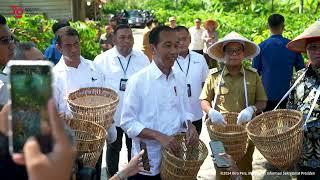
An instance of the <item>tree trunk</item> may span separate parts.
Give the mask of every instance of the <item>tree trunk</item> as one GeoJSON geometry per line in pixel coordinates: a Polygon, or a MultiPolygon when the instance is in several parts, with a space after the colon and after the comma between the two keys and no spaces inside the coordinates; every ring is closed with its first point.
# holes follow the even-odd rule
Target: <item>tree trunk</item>
{"type": "Polygon", "coordinates": [[[299,12],[300,14],[303,13],[304,5],[304,0],[300,0],[299,12]]]}
{"type": "Polygon", "coordinates": [[[274,12],[274,0],[272,0],[271,3],[271,12],[274,12]]]}
{"type": "Polygon", "coordinates": [[[315,10],[314,14],[316,14],[320,6],[320,2],[318,0],[317,5],[317,6],[315,10]]]}

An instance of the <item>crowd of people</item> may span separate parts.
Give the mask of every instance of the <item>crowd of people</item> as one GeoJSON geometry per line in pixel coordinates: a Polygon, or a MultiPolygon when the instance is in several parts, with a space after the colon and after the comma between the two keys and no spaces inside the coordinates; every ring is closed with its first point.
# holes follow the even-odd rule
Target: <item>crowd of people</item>
{"type": "MultiPolygon", "coordinates": [[[[205,113],[213,124],[226,125],[223,112],[237,112],[238,116],[236,120],[238,124],[249,122],[257,114],[277,108],[297,109],[305,115],[303,154],[296,166],[298,171],[313,171],[315,176],[309,176],[308,179],[320,179],[320,171],[319,105],[320,83],[320,21],[315,22],[300,35],[293,40],[287,39],[281,35],[285,29],[285,18],[279,14],[272,14],[267,21],[271,36],[258,45],[236,32],[231,32],[219,39],[217,31],[218,23],[214,20],[206,20],[203,29],[200,17],[194,20],[195,25],[189,28],[179,25],[176,17],[169,17],[169,26],[161,26],[155,18],[149,20],[143,34],[143,43],[142,50],[133,49],[134,40],[132,30],[127,24],[116,24],[112,22],[105,26],[106,33],[101,35],[100,40],[101,54],[97,55],[93,61],[85,59],[81,54],[79,33],[65,21],[58,22],[52,27],[55,37],[43,55],[32,42],[22,42],[16,43],[4,17],[0,15],[0,62],[1,66],[0,83],[0,102],[2,110],[0,114],[0,166],[1,178],[10,179],[69,179],[75,158],[75,148],[66,135],[63,120],[59,118],[58,113],[70,114],[70,109],[67,102],[68,94],[84,87],[106,87],[115,90],[120,99],[114,117],[114,122],[108,132],[106,159],[108,177],[112,179],[126,179],[134,180],[160,179],[161,149],[165,148],[173,154],[180,150],[174,135],[185,131],[188,145],[197,145],[205,113]],[[46,59],[54,62],[53,73],[53,100],[49,101],[48,108],[54,141],[53,152],[44,155],[40,150],[38,142],[31,137],[24,146],[23,154],[9,155],[7,137],[8,133],[7,122],[9,108],[7,104],[9,97],[7,88],[8,80],[6,66],[9,60],[20,60],[18,59],[42,60],[46,59]],[[129,164],[122,170],[118,169],[123,136],[125,136],[129,164]],[[141,158],[144,152],[140,147],[141,142],[145,142],[151,167],[149,172],[143,169],[141,158]],[[252,59],[252,67],[243,65],[244,59],[252,59]],[[306,53],[309,61],[306,65],[300,53],[306,53]],[[288,89],[294,84],[293,91],[288,89]]],[[[225,169],[216,167],[216,179],[252,179],[252,175],[240,176],[228,176],[222,171],[231,171],[252,172],[254,144],[250,141],[247,151],[241,160],[233,161],[231,156],[226,156],[234,168],[225,169]]],[[[100,179],[102,156],[96,166],[97,179],[100,179]]],[[[304,179],[304,175],[297,178],[304,179]]]]}

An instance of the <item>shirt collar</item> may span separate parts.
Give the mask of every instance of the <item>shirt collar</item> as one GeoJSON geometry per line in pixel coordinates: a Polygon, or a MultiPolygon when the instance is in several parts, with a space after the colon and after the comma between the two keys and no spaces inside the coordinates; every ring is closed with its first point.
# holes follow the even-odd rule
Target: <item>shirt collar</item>
{"type": "MultiPolygon", "coordinates": [[[[115,46],[111,49],[112,51],[111,55],[113,58],[120,57],[127,58],[123,56],[118,52],[118,50],[116,48],[116,46],[115,46]]],[[[136,52],[133,48],[130,53],[127,57],[134,56],[138,56],[137,52],[136,52]]]]}
{"type": "Polygon", "coordinates": [[[274,38],[281,38],[283,36],[280,34],[273,34],[269,37],[274,38]]]}
{"type": "MultiPolygon", "coordinates": [[[[163,75],[163,76],[167,76],[166,75],[162,73],[162,72],[154,62],[153,60],[152,63],[150,65],[152,75],[154,79],[158,79],[159,78],[163,75]]],[[[171,71],[169,75],[169,79],[171,76],[175,76],[175,75],[177,72],[175,69],[171,68],[171,71]]]]}
{"type": "MultiPolygon", "coordinates": [[[[55,67],[56,70],[60,71],[67,70],[67,71],[71,69],[69,68],[73,68],[72,67],[68,67],[65,63],[63,56],[62,54],[61,58],[55,67]]],[[[80,57],[80,63],[78,67],[78,69],[82,67],[84,64],[85,63],[87,63],[83,60],[85,59],[81,56],[80,57]]]]}
{"type": "Polygon", "coordinates": [[[177,59],[178,60],[184,60],[188,59],[191,53],[190,50],[185,58],[184,57],[179,55],[177,59]]]}
{"type": "MultiPolygon", "coordinates": [[[[223,77],[224,76],[226,76],[230,74],[230,73],[227,68],[226,66],[224,69],[223,77]]],[[[240,73],[242,76],[244,74],[244,70],[243,66],[241,66],[240,73]]]]}

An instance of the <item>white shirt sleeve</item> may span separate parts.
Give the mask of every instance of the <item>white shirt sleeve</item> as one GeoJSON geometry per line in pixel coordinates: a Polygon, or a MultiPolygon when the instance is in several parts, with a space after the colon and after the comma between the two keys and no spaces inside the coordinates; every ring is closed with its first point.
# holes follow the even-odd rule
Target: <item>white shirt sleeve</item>
{"type": "Polygon", "coordinates": [[[205,82],[207,78],[209,73],[209,69],[205,59],[203,56],[201,56],[201,60],[200,58],[202,65],[202,82],[205,82]]]}
{"type": "Polygon", "coordinates": [[[121,116],[120,123],[121,128],[125,131],[130,138],[133,138],[138,136],[145,127],[142,123],[139,122],[138,117],[139,110],[141,97],[140,96],[138,92],[139,92],[137,82],[135,78],[128,80],[123,102],[124,105],[121,116]]]}

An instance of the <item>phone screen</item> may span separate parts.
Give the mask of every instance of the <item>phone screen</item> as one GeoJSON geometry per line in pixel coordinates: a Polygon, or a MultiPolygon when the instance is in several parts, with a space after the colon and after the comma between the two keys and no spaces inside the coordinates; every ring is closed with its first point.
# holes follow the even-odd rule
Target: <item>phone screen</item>
{"type": "Polygon", "coordinates": [[[10,68],[10,82],[11,104],[11,128],[12,132],[10,148],[12,152],[21,152],[26,141],[29,137],[34,136],[38,139],[42,139],[41,137],[49,136],[50,132],[49,127],[49,122],[47,108],[47,104],[52,95],[52,89],[51,85],[52,79],[51,70],[51,66],[47,65],[11,65],[10,68]]]}

